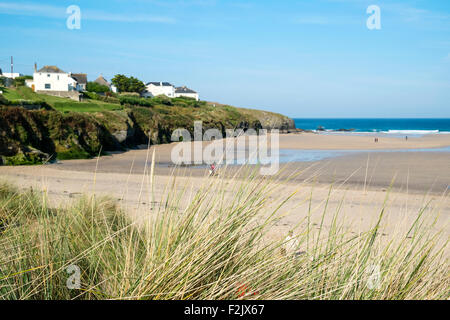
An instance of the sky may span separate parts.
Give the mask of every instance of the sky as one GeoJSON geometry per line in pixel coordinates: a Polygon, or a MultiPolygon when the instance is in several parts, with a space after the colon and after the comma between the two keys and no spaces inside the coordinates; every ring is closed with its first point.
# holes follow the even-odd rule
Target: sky
{"type": "Polygon", "coordinates": [[[55,65],[68,72],[87,73],[91,82],[101,74],[109,80],[118,73],[134,76],[144,81],[167,81],[177,86],[185,85],[199,92],[201,99],[243,107],[272,111],[299,118],[317,118],[423,117],[450,118],[450,0],[305,0],[301,1],[233,0],[77,0],[0,1],[0,67],[5,72],[10,72],[9,59],[14,55],[15,71],[32,75],[34,65],[55,65]],[[76,4],[81,11],[81,29],[68,29],[66,8],[76,4]],[[366,12],[369,5],[377,5],[380,9],[381,29],[369,30],[365,22],[371,15],[366,12]]]}

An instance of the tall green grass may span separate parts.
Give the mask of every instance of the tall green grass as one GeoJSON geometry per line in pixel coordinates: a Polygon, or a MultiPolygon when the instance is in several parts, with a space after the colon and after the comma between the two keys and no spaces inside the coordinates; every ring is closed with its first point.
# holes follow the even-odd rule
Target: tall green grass
{"type": "MultiPolygon", "coordinates": [[[[380,238],[384,211],[380,212],[379,219],[369,231],[357,235],[347,232],[339,218],[340,212],[323,212],[323,217],[331,214],[331,226],[315,233],[307,219],[292,229],[292,240],[275,240],[267,236],[274,224],[289,210],[284,206],[293,194],[283,196],[283,183],[276,178],[261,178],[251,169],[245,169],[245,179],[205,178],[203,185],[195,192],[173,176],[162,197],[157,198],[155,193],[141,194],[149,199],[148,215],[139,220],[132,219],[111,200],[106,198],[84,197],[70,206],[51,209],[45,195],[34,191],[20,191],[4,183],[0,188],[0,299],[449,299],[448,262],[445,253],[448,239],[434,229],[436,221],[419,212],[415,221],[406,232],[386,241],[380,238]],[[81,289],[67,288],[67,269],[72,264],[81,269],[81,289]],[[374,266],[380,270],[379,275],[373,272],[374,266]],[[291,245],[298,242],[298,247],[291,245]]],[[[150,190],[154,189],[155,177],[151,174],[146,177],[150,190]]]]}

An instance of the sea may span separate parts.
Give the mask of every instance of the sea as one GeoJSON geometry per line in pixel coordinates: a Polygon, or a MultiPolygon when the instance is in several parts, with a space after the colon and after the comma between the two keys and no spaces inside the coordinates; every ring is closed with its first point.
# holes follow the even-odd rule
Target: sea
{"type": "Polygon", "coordinates": [[[319,131],[325,133],[356,134],[386,134],[398,136],[406,136],[404,135],[419,136],[429,134],[450,134],[450,118],[438,118],[434,119],[430,118],[398,119],[366,118],[362,119],[352,118],[341,118],[337,119],[328,118],[324,119],[314,118],[294,118],[296,128],[314,131],[319,131]]]}

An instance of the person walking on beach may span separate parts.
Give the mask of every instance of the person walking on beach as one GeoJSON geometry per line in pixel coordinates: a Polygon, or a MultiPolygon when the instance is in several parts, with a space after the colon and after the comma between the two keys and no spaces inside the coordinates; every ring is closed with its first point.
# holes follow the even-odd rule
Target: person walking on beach
{"type": "Polygon", "coordinates": [[[216,167],[214,163],[210,165],[210,171],[209,169],[210,176],[214,176],[216,173],[216,167]]]}

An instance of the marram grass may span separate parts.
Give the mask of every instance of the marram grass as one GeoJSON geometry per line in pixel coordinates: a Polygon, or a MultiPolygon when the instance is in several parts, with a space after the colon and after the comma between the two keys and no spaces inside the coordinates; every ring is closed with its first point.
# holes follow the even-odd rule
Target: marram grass
{"type": "MultiPolygon", "coordinates": [[[[0,185],[0,299],[449,299],[449,269],[445,253],[447,242],[439,232],[432,231],[435,220],[424,219],[423,211],[417,213],[417,219],[407,232],[388,241],[380,241],[380,227],[384,212],[380,212],[379,221],[367,232],[356,235],[347,232],[338,221],[339,212],[326,213],[334,215],[329,230],[314,234],[309,223],[301,223],[293,229],[292,238],[303,250],[298,250],[284,240],[268,240],[267,232],[286,211],[284,204],[293,195],[279,196],[284,185],[275,179],[259,177],[249,168],[245,179],[206,178],[203,186],[195,193],[185,185],[181,187],[175,176],[167,187],[162,199],[154,199],[143,222],[134,222],[111,200],[106,198],[84,197],[72,205],[55,209],[48,206],[45,195],[31,191],[20,191],[6,184],[0,185]],[[67,282],[70,275],[66,270],[74,264],[80,271],[80,288],[69,289],[67,282]]],[[[149,184],[154,183],[155,177],[148,177],[149,184]]]]}

